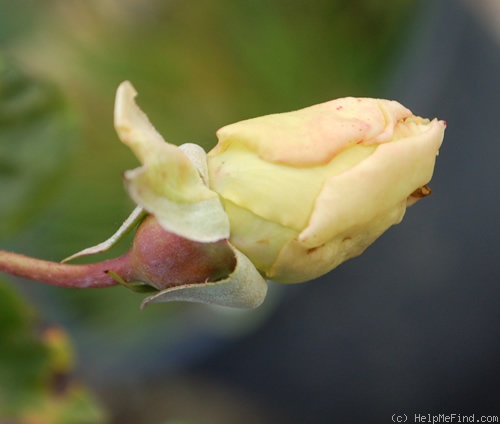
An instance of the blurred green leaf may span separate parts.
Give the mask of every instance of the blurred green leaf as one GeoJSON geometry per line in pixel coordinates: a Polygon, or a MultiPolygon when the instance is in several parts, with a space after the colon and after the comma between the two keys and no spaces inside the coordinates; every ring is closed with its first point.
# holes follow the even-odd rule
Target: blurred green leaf
{"type": "Polygon", "coordinates": [[[50,327],[42,331],[37,331],[34,312],[8,285],[0,280],[0,423],[7,419],[11,422],[23,424],[56,424],[89,423],[96,424],[105,422],[103,413],[89,394],[82,386],[72,380],[70,374],[74,365],[74,360],[71,343],[63,329],[50,327]]]}
{"type": "Polygon", "coordinates": [[[0,55],[0,236],[8,235],[23,225],[43,207],[51,198],[70,157],[75,138],[74,123],[59,92],[50,84],[29,79],[0,55]]]}
{"type": "Polygon", "coordinates": [[[44,366],[48,359],[49,353],[40,341],[35,338],[31,330],[33,311],[10,290],[6,284],[0,281],[0,418],[6,413],[11,413],[33,398],[42,386],[44,366]]]}

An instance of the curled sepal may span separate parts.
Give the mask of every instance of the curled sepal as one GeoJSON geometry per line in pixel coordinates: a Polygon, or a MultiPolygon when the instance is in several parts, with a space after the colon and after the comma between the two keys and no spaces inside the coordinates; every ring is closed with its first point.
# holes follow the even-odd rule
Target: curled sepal
{"type": "Polygon", "coordinates": [[[265,281],[257,270],[247,257],[238,250],[233,248],[237,262],[234,271],[225,279],[213,282],[204,282],[196,284],[186,284],[165,289],[145,299],[140,307],[143,308],[152,303],[156,303],[174,301],[183,301],[203,303],[221,306],[240,308],[255,308],[261,305],[266,296],[267,290],[267,285],[265,281]]]}
{"type": "Polygon", "coordinates": [[[106,240],[94,246],[86,248],[68,257],[60,262],[64,263],[80,257],[102,253],[107,251],[113,247],[127,234],[143,220],[146,215],[146,213],[143,208],[138,206],[133,211],[114,234],[106,240]]]}
{"type": "Polygon", "coordinates": [[[124,173],[128,193],[137,204],[156,217],[162,227],[169,231],[192,240],[203,242],[212,242],[229,237],[229,221],[217,193],[211,190],[205,183],[197,168],[186,154],[177,146],[166,142],[149,121],[147,117],[137,105],[134,100],[137,93],[129,81],[124,81],[117,90],[114,116],[116,130],[123,143],[130,147],[143,166],[124,173]]]}

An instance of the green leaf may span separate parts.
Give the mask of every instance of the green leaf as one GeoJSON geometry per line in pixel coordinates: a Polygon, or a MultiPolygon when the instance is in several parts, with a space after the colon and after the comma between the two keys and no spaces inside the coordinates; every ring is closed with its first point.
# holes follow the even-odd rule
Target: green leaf
{"type": "Polygon", "coordinates": [[[0,280],[0,422],[31,422],[52,424],[91,423],[105,423],[104,413],[87,390],[71,378],[74,362],[74,358],[71,343],[64,330],[56,327],[41,328],[36,322],[34,311],[6,284],[0,280]]]}
{"type": "Polygon", "coordinates": [[[58,90],[50,84],[30,79],[9,63],[5,58],[0,56],[0,236],[8,235],[17,230],[46,205],[55,193],[72,152],[75,140],[74,122],[58,90]]]}
{"type": "Polygon", "coordinates": [[[6,284],[0,281],[0,408],[0,418],[6,413],[11,413],[32,399],[42,389],[44,368],[49,356],[49,352],[40,341],[36,339],[32,333],[33,311],[23,302],[17,296],[6,284]]]}

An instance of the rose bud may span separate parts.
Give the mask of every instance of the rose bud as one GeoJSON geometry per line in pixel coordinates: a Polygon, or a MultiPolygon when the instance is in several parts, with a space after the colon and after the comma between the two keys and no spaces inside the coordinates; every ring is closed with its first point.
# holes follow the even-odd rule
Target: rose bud
{"type": "Polygon", "coordinates": [[[436,119],[431,121],[413,115],[411,111],[394,101],[366,98],[342,98],[293,112],[270,115],[240,122],[224,127],[217,132],[219,143],[208,155],[210,187],[219,194],[230,221],[231,243],[244,253],[268,279],[288,283],[307,281],[325,274],[346,260],[360,254],[389,227],[401,221],[407,205],[428,192],[428,188],[422,188],[431,178],[437,154],[444,135],[445,123],[436,119]]]}
{"type": "Polygon", "coordinates": [[[136,203],[158,218],[161,225],[173,232],[198,241],[214,240],[228,237],[231,244],[249,259],[265,278],[286,283],[309,281],[328,272],[346,260],[360,254],[389,227],[400,222],[408,205],[431,192],[426,183],[431,179],[437,154],[444,135],[445,123],[436,119],[431,121],[416,116],[396,101],[366,98],[342,98],[289,113],[276,114],[243,121],[224,127],[217,132],[219,142],[207,155],[199,146],[191,144],[176,146],[165,142],[134,102],[136,91],[127,81],[118,88],[114,123],[122,141],[132,148],[144,166],[126,173],[127,189],[136,203]]]}

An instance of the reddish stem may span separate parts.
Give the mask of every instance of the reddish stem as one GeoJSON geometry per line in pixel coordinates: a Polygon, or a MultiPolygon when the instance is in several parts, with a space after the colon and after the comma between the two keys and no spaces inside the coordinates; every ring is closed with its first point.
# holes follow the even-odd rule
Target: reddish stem
{"type": "Polygon", "coordinates": [[[113,286],[119,284],[106,272],[111,270],[126,281],[130,279],[132,272],[130,265],[129,253],[114,259],[106,260],[101,262],[89,264],[66,264],[38,259],[11,252],[0,250],[0,271],[20,277],[62,287],[81,288],[99,288],[113,286]]]}

